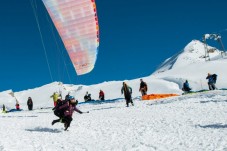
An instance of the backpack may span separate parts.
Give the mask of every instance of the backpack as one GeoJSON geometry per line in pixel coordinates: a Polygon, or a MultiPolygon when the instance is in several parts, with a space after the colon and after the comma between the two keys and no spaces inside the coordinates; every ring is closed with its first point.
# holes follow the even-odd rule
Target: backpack
{"type": "Polygon", "coordinates": [[[215,83],[217,79],[217,75],[215,74],[213,74],[212,77],[214,81],[215,83]]]}

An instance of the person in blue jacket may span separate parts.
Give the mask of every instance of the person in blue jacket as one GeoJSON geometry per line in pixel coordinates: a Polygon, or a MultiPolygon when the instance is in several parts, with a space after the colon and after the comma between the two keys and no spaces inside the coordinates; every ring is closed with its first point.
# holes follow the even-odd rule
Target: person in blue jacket
{"type": "Polygon", "coordinates": [[[183,88],[181,89],[185,92],[189,92],[191,89],[189,85],[188,80],[186,80],[183,84],[183,88]]]}
{"type": "Polygon", "coordinates": [[[208,73],[208,76],[205,78],[208,79],[208,84],[209,90],[213,90],[217,89],[215,85],[216,84],[217,76],[216,74],[212,74],[208,73]]]}

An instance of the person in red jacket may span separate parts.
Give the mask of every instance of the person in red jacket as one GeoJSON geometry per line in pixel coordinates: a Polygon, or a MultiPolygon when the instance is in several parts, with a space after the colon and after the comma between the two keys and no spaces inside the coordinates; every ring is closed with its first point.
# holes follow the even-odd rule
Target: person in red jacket
{"type": "Polygon", "coordinates": [[[104,100],[104,93],[101,89],[99,93],[99,98],[100,100],[104,100]]]}
{"type": "Polygon", "coordinates": [[[18,101],[16,99],[16,103],[15,107],[16,105],[16,110],[20,110],[20,106],[18,101]]]}

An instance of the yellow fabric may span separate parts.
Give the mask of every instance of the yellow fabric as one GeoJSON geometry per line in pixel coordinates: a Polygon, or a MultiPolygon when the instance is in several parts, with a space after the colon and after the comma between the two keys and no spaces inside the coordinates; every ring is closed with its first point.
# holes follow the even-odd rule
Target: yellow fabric
{"type": "Polygon", "coordinates": [[[51,97],[52,97],[54,102],[57,102],[59,95],[58,93],[54,93],[51,97]]]}

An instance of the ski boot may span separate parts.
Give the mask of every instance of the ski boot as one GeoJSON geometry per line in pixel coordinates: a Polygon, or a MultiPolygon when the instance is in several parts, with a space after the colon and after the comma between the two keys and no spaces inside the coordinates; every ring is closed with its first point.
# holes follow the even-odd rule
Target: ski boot
{"type": "Polygon", "coordinates": [[[65,131],[68,129],[69,125],[68,123],[64,123],[65,130],[64,128],[65,131]]]}
{"type": "Polygon", "coordinates": [[[59,118],[58,120],[54,120],[52,121],[52,125],[53,125],[61,120],[59,118]]]}

